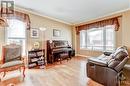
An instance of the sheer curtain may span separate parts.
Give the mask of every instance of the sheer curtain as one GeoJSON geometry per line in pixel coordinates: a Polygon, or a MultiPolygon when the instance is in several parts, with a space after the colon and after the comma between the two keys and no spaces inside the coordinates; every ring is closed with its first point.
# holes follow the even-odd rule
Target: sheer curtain
{"type": "Polygon", "coordinates": [[[6,40],[7,44],[9,44],[13,43],[18,44],[22,46],[22,54],[23,56],[27,54],[25,53],[26,43],[26,24],[22,21],[15,19],[10,19],[7,21],[9,26],[7,29],[6,34],[6,40]]]}
{"type": "Polygon", "coordinates": [[[94,28],[86,30],[81,30],[80,33],[80,49],[97,50],[102,51],[113,51],[115,48],[115,30],[113,29],[114,27],[114,25],[106,25],[108,26],[98,28],[94,28]]]}

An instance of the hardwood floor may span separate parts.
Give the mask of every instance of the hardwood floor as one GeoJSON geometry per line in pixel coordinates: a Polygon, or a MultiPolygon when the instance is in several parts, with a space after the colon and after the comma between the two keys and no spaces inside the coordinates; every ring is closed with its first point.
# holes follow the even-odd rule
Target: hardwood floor
{"type": "Polygon", "coordinates": [[[62,64],[58,63],[54,64],[56,65],[49,65],[45,68],[47,69],[27,69],[26,72],[26,76],[24,80],[23,81],[20,75],[20,72],[19,71],[9,72],[3,79],[1,83],[0,81],[0,86],[103,86],[91,80],[86,77],[86,58],[75,57],[73,58],[67,62],[66,59],[62,64]]]}

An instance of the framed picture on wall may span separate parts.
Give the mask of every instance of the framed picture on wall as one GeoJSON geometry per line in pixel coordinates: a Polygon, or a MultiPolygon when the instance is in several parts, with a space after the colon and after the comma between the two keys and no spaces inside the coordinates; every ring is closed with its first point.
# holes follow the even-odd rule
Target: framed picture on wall
{"type": "Polygon", "coordinates": [[[53,29],[53,36],[56,37],[60,37],[61,33],[61,31],[57,29],[53,29]]]}
{"type": "Polygon", "coordinates": [[[35,28],[31,29],[31,37],[34,38],[39,38],[39,29],[33,29],[35,28]]]}

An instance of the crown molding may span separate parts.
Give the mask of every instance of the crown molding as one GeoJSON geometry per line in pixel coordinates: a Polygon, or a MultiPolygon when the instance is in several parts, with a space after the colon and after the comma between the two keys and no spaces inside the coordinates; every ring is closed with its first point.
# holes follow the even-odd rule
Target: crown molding
{"type": "Polygon", "coordinates": [[[111,13],[103,16],[98,16],[100,17],[90,19],[86,21],[74,23],[69,23],[56,18],[51,17],[47,16],[46,16],[43,14],[37,11],[32,9],[26,8],[16,5],[15,8],[19,10],[31,13],[42,17],[50,19],[55,21],[69,25],[74,26],[85,24],[91,21],[92,21],[104,18],[112,16],[117,14],[121,14],[122,13],[130,10],[130,5],[129,8],[122,10],[111,13]]]}
{"type": "Polygon", "coordinates": [[[130,11],[130,6],[129,8],[122,10],[111,13],[106,15],[95,18],[91,19],[87,21],[76,23],[72,25],[75,26],[76,26],[85,24],[89,22],[94,21],[99,19],[103,19],[114,16],[114,15],[117,16],[122,15],[123,12],[130,11]]]}

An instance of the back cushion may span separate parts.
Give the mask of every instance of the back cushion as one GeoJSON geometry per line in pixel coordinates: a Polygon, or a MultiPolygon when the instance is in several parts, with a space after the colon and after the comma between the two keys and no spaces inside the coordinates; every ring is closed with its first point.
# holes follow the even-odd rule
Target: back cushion
{"type": "Polygon", "coordinates": [[[125,52],[123,51],[121,51],[117,53],[115,57],[115,60],[121,61],[126,57],[129,55],[125,52]]]}
{"type": "Polygon", "coordinates": [[[124,50],[122,49],[117,49],[112,55],[113,58],[115,58],[118,53],[124,50]]]}
{"type": "Polygon", "coordinates": [[[117,48],[116,51],[109,56],[111,58],[108,60],[108,64],[110,64],[121,51],[123,51],[123,49],[117,48]]]}
{"type": "Polygon", "coordinates": [[[115,68],[120,62],[121,61],[117,61],[113,59],[112,59],[110,63],[109,62],[108,67],[113,68],[115,68]]]}
{"type": "Polygon", "coordinates": [[[15,60],[20,60],[21,58],[21,46],[17,45],[7,45],[2,47],[5,48],[4,57],[5,55],[4,59],[5,61],[3,62],[7,62],[15,60]]]}
{"type": "Polygon", "coordinates": [[[112,58],[108,63],[108,67],[113,68],[115,68],[124,58],[128,56],[129,55],[125,52],[123,51],[119,51],[121,52],[116,53],[113,60],[112,58]]]}

